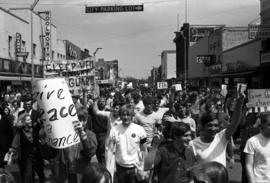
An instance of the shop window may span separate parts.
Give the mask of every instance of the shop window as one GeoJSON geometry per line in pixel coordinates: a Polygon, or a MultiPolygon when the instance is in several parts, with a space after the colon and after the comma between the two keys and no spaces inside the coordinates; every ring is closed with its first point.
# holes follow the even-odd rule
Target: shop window
{"type": "Polygon", "coordinates": [[[12,36],[8,36],[8,52],[10,58],[11,56],[11,50],[12,40],[12,36]]]}
{"type": "Polygon", "coordinates": [[[10,61],[8,60],[4,60],[3,67],[3,71],[8,72],[10,72],[10,61]]]}
{"type": "Polygon", "coordinates": [[[217,47],[220,47],[221,45],[221,40],[218,40],[217,43],[217,47]]]}

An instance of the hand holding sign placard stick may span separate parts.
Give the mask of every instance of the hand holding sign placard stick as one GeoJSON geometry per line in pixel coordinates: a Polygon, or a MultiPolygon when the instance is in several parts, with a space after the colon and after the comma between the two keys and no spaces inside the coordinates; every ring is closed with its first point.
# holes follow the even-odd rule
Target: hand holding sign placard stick
{"type": "MultiPolygon", "coordinates": [[[[245,83],[237,83],[237,90],[238,92],[241,85],[240,93],[246,97],[246,93],[245,93],[247,89],[247,84],[245,83]]],[[[239,95],[238,96],[239,98],[239,95]]]]}
{"type": "Polygon", "coordinates": [[[36,86],[37,101],[40,107],[41,113],[41,118],[43,122],[47,138],[47,143],[51,146],[58,149],[65,148],[71,146],[80,142],[80,138],[74,129],[73,123],[78,120],[77,116],[77,112],[72,100],[69,90],[64,78],[56,78],[52,79],[48,79],[42,80],[37,81],[36,86]]]}

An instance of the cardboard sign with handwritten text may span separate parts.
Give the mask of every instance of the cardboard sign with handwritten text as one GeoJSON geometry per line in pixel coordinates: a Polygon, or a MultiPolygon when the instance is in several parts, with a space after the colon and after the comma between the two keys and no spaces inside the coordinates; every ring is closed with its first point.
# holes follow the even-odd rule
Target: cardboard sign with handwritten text
{"type": "Polygon", "coordinates": [[[40,107],[41,115],[41,119],[44,125],[44,129],[47,135],[47,143],[54,148],[60,149],[65,148],[71,146],[80,142],[80,139],[78,135],[74,130],[73,123],[74,121],[78,121],[76,109],[71,97],[68,87],[64,78],[54,78],[52,79],[46,79],[37,81],[35,87],[35,91],[37,99],[38,104],[40,107]]]}
{"type": "Polygon", "coordinates": [[[249,89],[248,92],[248,99],[250,107],[270,107],[270,89],[249,89]]]}

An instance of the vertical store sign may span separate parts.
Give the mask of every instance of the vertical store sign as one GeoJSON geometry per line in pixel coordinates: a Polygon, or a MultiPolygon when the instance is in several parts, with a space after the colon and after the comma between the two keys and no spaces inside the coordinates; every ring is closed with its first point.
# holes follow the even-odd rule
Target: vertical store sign
{"type": "Polygon", "coordinates": [[[21,34],[20,33],[16,33],[16,40],[15,45],[16,55],[16,57],[18,53],[21,53],[21,34]]]}
{"type": "Polygon", "coordinates": [[[50,11],[46,11],[45,14],[45,41],[44,45],[45,51],[45,61],[50,62],[51,60],[51,13],[50,11]]]}

